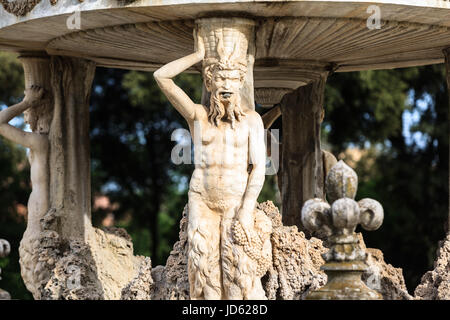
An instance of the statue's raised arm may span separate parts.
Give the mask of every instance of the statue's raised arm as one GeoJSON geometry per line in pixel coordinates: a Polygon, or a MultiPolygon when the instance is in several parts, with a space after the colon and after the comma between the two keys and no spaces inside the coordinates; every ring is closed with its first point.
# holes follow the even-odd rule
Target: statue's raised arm
{"type": "Polygon", "coordinates": [[[205,53],[205,48],[201,37],[196,37],[196,33],[193,34],[196,42],[196,51],[189,55],[169,63],[154,72],[154,77],[163,92],[171,103],[181,114],[188,122],[188,123],[194,121],[195,115],[196,105],[184,91],[174,83],[173,78],[187,69],[192,66],[203,60],[205,53]]]}
{"type": "Polygon", "coordinates": [[[14,118],[25,112],[26,110],[31,109],[39,105],[39,101],[41,100],[44,93],[44,89],[36,86],[34,86],[25,90],[25,97],[23,101],[0,112],[0,135],[15,143],[19,144],[30,149],[38,143],[40,139],[39,135],[34,133],[26,132],[7,123],[14,118]]]}

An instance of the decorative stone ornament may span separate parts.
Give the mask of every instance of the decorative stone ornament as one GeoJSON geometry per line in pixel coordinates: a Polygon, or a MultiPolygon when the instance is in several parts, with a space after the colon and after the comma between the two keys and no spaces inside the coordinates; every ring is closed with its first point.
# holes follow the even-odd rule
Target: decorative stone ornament
{"type": "MultiPolygon", "coordinates": [[[[10,246],[9,242],[3,239],[0,239],[0,258],[3,258],[9,255],[10,251],[10,246]]],[[[10,300],[11,298],[10,294],[4,290],[0,289],[0,300],[10,300]]],[[[0,270],[0,277],[1,275],[1,268],[0,270]]],[[[0,279],[1,281],[1,276],[0,279]]]]}
{"type": "Polygon", "coordinates": [[[309,294],[306,299],[335,300],[377,300],[382,298],[379,293],[367,287],[361,280],[361,276],[367,269],[366,259],[368,254],[359,246],[359,241],[355,231],[356,227],[359,223],[366,230],[376,230],[381,226],[384,216],[383,209],[380,203],[371,199],[363,199],[358,202],[354,200],[357,189],[357,174],[341,160],[333,166],[326,178],[326,193],[331,205],[323,200],[318,198],[311,199],[305,202],[302,211],[302,223],[310,232],[320,232],[326,235],[331,245],[330,250],[322,255],[326,262],[321,268],[328,275],[328,283],[320,289],[309,294]]]}

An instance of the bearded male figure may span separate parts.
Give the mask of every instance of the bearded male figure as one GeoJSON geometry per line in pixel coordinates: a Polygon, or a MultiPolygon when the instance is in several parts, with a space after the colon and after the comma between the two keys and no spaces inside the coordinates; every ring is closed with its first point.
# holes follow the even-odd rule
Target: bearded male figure
{"type": "Polygon", "coordinates": [[[260,278],[265,272],[262,261],[267,261],[262,252],[270,251],[270,241],[261,239],[262,234],[270,234],[270,220],[265,216],[255,214],[256,201],[264,182],[265,168],[265,150],[263,121],[251,106],[242,103],[240,93],[247,70],[247,60],[248,34],[252,31],[249,20],[236,18],[201,19],[198,31],[193,33],[196,44],[196,52],[165,65],[154,73],[156,81],[174,107],[181,113],[188,123],[194,142],[195,169],[191,178],[189,191],[188,242],[189,247],[188,266],[191,299],[266,299],[260,278]],[[209,105],[195,104],[171,79],[201,61],[203,62],[203,76],[205,86],[211,96],[209,105]],[[224,22],[230,21],[228,26],[223,26],[224,22]]]}

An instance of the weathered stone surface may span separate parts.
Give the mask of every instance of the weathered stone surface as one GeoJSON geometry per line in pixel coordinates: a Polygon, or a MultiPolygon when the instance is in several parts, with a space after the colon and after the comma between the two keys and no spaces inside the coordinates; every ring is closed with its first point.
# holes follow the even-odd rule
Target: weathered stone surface
{"type": "Polygon", "coordinates": [[[435,267],[433,271],[428,271],[422,278],[420,285],[415,290],[415,299],[434,300],[450,300],[450,234],[448,234],[444,241],[441,242],[437,254],[437,259],[434,266],[435,267]]]}
{"type": "MultiPolygon", "coordinates": [[[[134,257],[131,239],[123,229],[109,228],[102,230],[93,228],[92,233],[92,239],[87,243],[77,240],[73,240],[59,244],[60,255],[49,249],[48,255],[40,254],[41,259],[46,258],[45,264],[50,272],[49,280],[41,291],[40,299],[89,300],[99,299],[114,300],[120,299],[124,287],[129,287],[129,295],[132,295],[137,285],[131,279],[135,278],[138,271],[142,271],[142,263],[143,257],[134,257]]],[[[151,286],[151,276],[144,275],[143,279],[151,286]]]]}
{"type": "MultiPolygon", "coordinates": [[[[303,299],[310,290],[316,290],[326,283],[327,277],[320,267],[325,263],[321,255],[328,251],[321,240],[316,238],[306,239],[304,232],[299,232],[295,226],[283,226],[278,208],[270,201],[258,204],[257,208],[263,212],[271,219],[273,230],[271,235],[272,251],[272,266],[262,279],[264,289],[269,300],[280,299],[284,300],[303,299]]],[[[158,266],[152,269],[153,284],[150,291],[150,299],[155,300],[190,300],[187,267],[187,215],[188,211],[186,205],[180,224],[179,240],[174,246],[165,266],[158,266]]],[[[392,265],[385,263],[381,250],[366,248],[364,242],[360,242],[360,246],[369,254],[366,262],[369,266],[368,270],[363,276],[363,281],[369,286],[381,293],[384,299],[409,299],[413,298],[407,292],[401,269],[392,267],[392,265]],[[379,279],[379,287],[374,283],[374,279],[379,279]]],[[[143,272],[132,281],[136,283],[148,283],[143,272]]],[[[143,299],[149,298],[144,293],[130,298],[143,299]]]]}
{"type": "Polygon", "coordinates": [[[7,291],[0,289],[0,300],[10,300],[11,298],[10,294],[7,291]]]}
{"type": "Polygon", "coordinates": [[[158,266],[152,270],[152,276],[155,282],[151,295],[151,300],[185,300],[189,299],[189,286],[187,264],[187,252],[188,248],[187,237],[187,226],[188,222],[187,218],[188,210],[187,206],[185,206],[180,224],[179,240],[175,244],[166,263],[166,267],[158,266]]]}
{"type": "Polygon", "coordinates": [[[298,232],[297,227],[293,226],[286,227],[281,224],[281,216],[278,210],[271,201],[267,201],[259,206],[272,220],[274,228],[271,237],[273,252],[273,267],[269,272],[265,286],[266,293],[269,299],[281,299],[285,300],[302,299],[309,289],[317,289],[326,283],[326,275],[320,270],[320,266],[325,262],[320,255],[324,253],[328,250],[322,245],[322,241],[314,237],[309,240],[307,240],[303,232],[298,232]]]}
{"type": "MultiPolygon", "coordinates": [[[[36,299],[90,300],[103,299],[111,300],[120,299],[123,287],[130,286],[130,281],[135,278],[144,259],[133,255],[133,247],[131,239],[124,229],[116,228],[106,228],[102,230],[95,228],[88,229],[89,234],[87,242],[77,239],[61,240],[57,232],[53,231],[56,227],[57,218],[54,211],[50,210],[45,216],[41,223],[43,231],[36,244],[38,261],[34,270],[33,278],[40,280],[33,294],[36,299]]],[[[151,277],[145,280],[151,284],[151,277]]]]}
{"type": "Polygon", "coordinates": [[[408,293],[403,276],[402,269],[393,267],[392,265],[385,262],[383,254],[381,250],[366,247],[362,237],[361,233],[358,233],[359,243],[360,247],[366,251],[367,255],[367,260],[365,261],[368,266],[367,271],[363,273],[362,280],[368,287],[377,291],[382,295],[384,300],[410,300],[414,298],[408,293]]]}
{"type": "MultiPolygon", "coordinates": [[[[298,232],[296,227],[286,227],[282,226],[280,213],[271,201],[267,201],[258,205],[258,209],[271,219],[273,230],[271,237],[273,257],[272,266],[263,279],[264,287],[268,299],[300,299],[305,291],[311,287],[315,288],[326,283],[326,276],[318,269],[324,260],[319,256],[327,250],[322,245],[321,240],[314,238],[308,241],[302,232],[298,232]]],[[[152,299],[165,299],[169,300],[180,299],[189,299],[189,287],[187,269],[187,237],[186,233],[187,221],[187,208],[185,208],[180,225],[180,239],[175,245],[165,267],[158,266],[151,271],[155,283],[152,290],[152,299]]]]}
{"type": "Polygon", "coordinates": [[[1,0],[0,2],[3,6],[4,9],[8,12],[13,14],[17,16],[24,16],[32,10],[37,4],[41,2],[41,0],[17,0],[13,1],[9,0],[1,0]]]}
{"type": "Polygon", "coordinates": [[[96,300],[105,299],[102,289],[102,285],[98,279],[96,266],[89,247],[78,240],[74,240],[67,244],[68,248],[63,254],[61,258],[57,261],[51,275],[50,279],[42,291],[40,299],[47,300],[96,300]]]}
{"type": "Polygon", "coordinates": [[[142,262],[140,266],[138,275],[123,289],[122,288],[121,300],[151,300],[151,294],[154,283],[152,278],[152,274],[151,259],[147,257],[142,262]]]}

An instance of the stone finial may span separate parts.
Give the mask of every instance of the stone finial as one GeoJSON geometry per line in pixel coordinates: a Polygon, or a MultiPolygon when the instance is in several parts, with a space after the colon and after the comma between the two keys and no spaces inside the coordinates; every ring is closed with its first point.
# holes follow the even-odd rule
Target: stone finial
{"type": "Polygon", "coordinates": [[[367,257],[366,252],[358,246],[359,241],[355,231],[358,223],[366,230],[376,230],[381,226],[384,216],[383,209],[380,203],[372,199],[363,199],[358,202],[354,200],[356,194],[358,179],[356,173],[341,160],[333,166],[326,178],[326,193],[331,205],[322,199],[316,198],[306,201],[302,209],[302,223],[310,232],[320,232],[326,235],[331,245],[330,250],[322,256],[327,263],[321,268],[327,273],[329,279],[328,284],[320,290],[311,293],[307,298],[314,299],[379,299],[380,295],[375,291],[368,289],[361,280],[361,276],[368,266],[364,263],[367,257]]]}
{"type": "Polygon", "coordinates": [[[302,223],[311,232],[322,231],[328,236],[341,237],[352,237],[357,225],[360,224],[366,230],[372,231],[377,229],[381,226],[384,216],[383,209],[380,203],[372,199],[363,199],[357,202],[354,199],[356,194],[358,179],[356,173],[347,165],[342,160],[333,166],[326,178],[326,193],[331,205],[322,199],[318,198],[311,199],[305,202],[302,211],[302,223]]]}
{"type": "MultiPolygon", "coordinates": [[[[9,255],[10,251],[10,246],[9,242],[3,239],[0,239],[0,258],[3,258],[9,255]]],[[[10,294],[7,292],[1,289],[0,290],[0,300],[10,300],[11,298],[10,294]]],[[[0,277],[1,275],[1,268],[0,270],[0,277]]],[[[1,281],[1,276],[0,279],[1,281]]]]}
{"type": "Polygon", "coordinates": [[[357,188],[358,182],[358,178],[354,170],[347,165],[341,160],[332,167],[326,178],[326,191],[327,197],[330,203],[332,203],[338,199],[343,198],[349,198],[354,199],[356,195],[357,188]]]}

